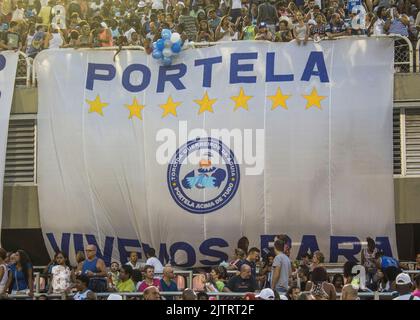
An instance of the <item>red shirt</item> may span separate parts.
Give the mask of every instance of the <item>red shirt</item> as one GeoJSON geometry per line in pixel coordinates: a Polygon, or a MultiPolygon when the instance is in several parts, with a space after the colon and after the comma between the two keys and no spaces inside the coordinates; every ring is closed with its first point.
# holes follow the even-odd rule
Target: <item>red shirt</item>
{"type": "MultiPolygon", "coordinates": [[[[142,281],[139,287],[138,292],[142,292],[151,285],[150,285],[145,282],[147,281],[142,281]]],[[[155,278],[153,279],[153,283],[152,285],[158,287],[160,291],[161,290],[160,281],[159,279],[155,278]]]]}

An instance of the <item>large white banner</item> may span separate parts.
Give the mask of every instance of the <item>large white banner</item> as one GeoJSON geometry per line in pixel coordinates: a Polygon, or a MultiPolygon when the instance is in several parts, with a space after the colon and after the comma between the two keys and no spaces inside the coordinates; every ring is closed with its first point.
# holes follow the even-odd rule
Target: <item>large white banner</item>
{"type": "Polygon", "coordinates": [[[240,236],[247,236],[252,246],[267,248],[277,234],[287,234],[293,242],[292,257],[320,249],[331,262],[360,257],[361,243],[370,235],[386,253],[396,255],[392,152],[393,46],[390,39],[346,39],[299,46],[295,43],[235,42],[181,52],[171,67],[164,67],[143,52],[123,51],[113,60],[115,51],[71,50],[45,50],[35,60],[39,82],[38,145],[38,167],[39,201],[42,229],[49,250],[63,249],[73,255],[87,243],[96,243],[108,264],[113,259],[125,261],[130,250],[142,253],[149,247],[154,247],[161,260],[185,267],[216,264],[229,259],[240,236]]]}
{"type": "Polygon", "coordinates": [[[14,87],[18,57],[18,53],[11,51],[0,52],[0,195],[1,193],[0,202],[0,248],[1,246],[1,237],[2,215],[3,185],[5,169],[6,152],[9,120],[14,89],[14,87]]]}

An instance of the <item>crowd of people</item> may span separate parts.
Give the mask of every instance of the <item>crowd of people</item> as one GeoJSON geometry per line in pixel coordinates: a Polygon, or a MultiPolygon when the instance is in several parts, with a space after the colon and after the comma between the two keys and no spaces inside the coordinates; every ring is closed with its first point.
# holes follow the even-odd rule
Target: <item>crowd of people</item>
{"type": "MultiPolygon", "coordinates": [[[[108,268],[98,255],[96,245],[87,245],[84,252],[78,252],[76,256],[77,266],[71,267],[67,255],[62,251],[56,252],[52,260],[43,272],[44,285],[37,299],[45,299],[50,294],[57,294],[62,298],[80,300],[98,299],[97,293],[107,293],[107,299],[122,299],[121,293],[144,293],[130,298],[147,300],[166,299],[181,299],[185,300],[206,299],[214,299],[217,294],[228,292],[240,295],[223,296],[222,299],[305,300],[358,300],[358,292],[398,292],[397,300],[420,300],[420,274],[415,275],[413,282],[409,274],[402,272],[406,266],[402,265],[394,258],[386,256],[377,249],[373,239],[367,238],[367,248],[362,250],[360,264],[350,261],[344,262],[343,271],[330,276],[324,264],[324,255],[319,251],[305,254],[295,261],[290,261],[291,244],[287,235],[278,235],[273,248],[261,252],[257,247],[248,248],[249,242],[247,238],[241,238],[230,262],[223,262],[209,270],[205,269],[196,270],[197,273],[189,289],[183,275],[175,275],[172,265],[162,265],[152,247],[146,253],[146,261],[139,261],[137,252],[131,252],[128,261],[122,262],[113,261],[108,268]]],[[[34,297],[34,284],[33,267],[26,251],[8,252],[0,247],[0,298],[9,298],[8,294],[34,297]]],[[[420,252],[416,258],[416,265],[411,269],[420,270],[420,252]]]]}
{"type": "Polygon", "coordinates": [[[362,36],[396,34],[408,37],[416,42],[420,29],[420,0],[244,0],[69,0],[0,0],[0,50],[21,50],[32,58],[43,49],[52,48],[69,48],[124,46],[141,46],[150,54],[152,50],[152,43],[160,38],[162,29],[169,29],[180,34],[184,46],[189,43],[244,40],[261,40],[283,42],[295,40],[298,45],[305,44],[309,41],[319,42],[323,39],[332,39],[340,36],[353,35],[362,36]]]}

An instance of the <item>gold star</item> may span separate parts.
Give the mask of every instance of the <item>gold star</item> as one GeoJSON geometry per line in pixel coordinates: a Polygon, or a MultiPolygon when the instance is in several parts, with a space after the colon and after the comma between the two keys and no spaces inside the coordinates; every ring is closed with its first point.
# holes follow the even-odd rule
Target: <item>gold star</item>
{"type": "Polygon", "coordinates": [[[212,106],[217,100],[218,99],[209,99],[207,91],[206,91],[204,96],[203,96],[202,100],[194,100],[200,107],[198,114],[200,114],[206,111],[212,112],[212,113],[214,112],[212,106]]]}
{"type": "Polygon", "coordinates": [[[232,96],[231,99],[235,101],[235,106],[234,111],[241,107],[249,111],[247,101],[253,97],[245,95],[243,88],[241,86],[240,91],[240,92],[238,96],[232,96]]]}
{"type": "Polygon", "coordinates": [[[272,100],[272,106],[271,110],[273,110],[280,106],[285,109],[287,110],[288,108],[286,104],[286,100],[292,95],[283,95],[282,91],[281,91],[280,87],[278,87],[275,95],[271,96],[267,96],[268,99],[272,100]]]}
{"type": "Polygon", "coordinates": [[[169,96],[167,101],[166,104],[163,104],[159,106],[164,110],[162,117],[166,117],[167,115],[171,113],[172,114],[175,116],[177,116],[176,109],[181,103],[182,102],[174,102],[171,96],[169,96]]]}
{"type": "Polygon", "coordinates": [[[95,99],[96,100],[91,101],[86,99],[86,101],[89,105],[90,106],[89,113],[91,113],[95,112],[103,116],[103,111],[102,109],[107,106],[108,106],[108,103],[101,102],[99,95],[97,95],[95,99]]]}
{"type": "Polygon", "coordinates": [[[125,106],[130,112],[128,119],[132,119],[133,117],[137,117],[141,120],[142,120],[142,116],[141,111],[146,107],[143,105],[138,104],[138,102],[136,98],[134,98],[132,104],[130,105],[125,104],[125,106]]]}
{"type": "Polygon", "coordinates": [[[327,97],[325,96],[319,96],[315,87],[314,86],[310,95],[302,95],[307,101],[306,108],[304,109],[308,109],[312,106],[314,106],[320,109],[322,109],[321,106],[321,101],[327,97]]]}

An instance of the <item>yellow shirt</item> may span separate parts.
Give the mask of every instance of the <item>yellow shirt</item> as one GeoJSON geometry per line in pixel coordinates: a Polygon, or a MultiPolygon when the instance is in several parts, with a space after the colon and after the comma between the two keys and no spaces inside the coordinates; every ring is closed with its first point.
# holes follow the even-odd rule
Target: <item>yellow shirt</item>
{"type": "Polygon", "coordinates": [[[38,16],[42,18],[42,24],[45,25],[49,26],[50,25],[50,21],[52,8],[49,6],[44,6],[46,7],[42,7],[38,15],[38,16]]]}
{"type": "Polygon", "coordinates": [[[1,12],[3,15],[7,15],[11,12],[12,2],[11,0],[3,0],[1,7],[1,12]]]}
{"type": "Polygon", "coordinates": [[[118,292],[135,292],[135,288],[136,290],[134,283],[131,279],[129,279],[125,281],[119,281],[116,287],[117,287],[118,292]]]}

